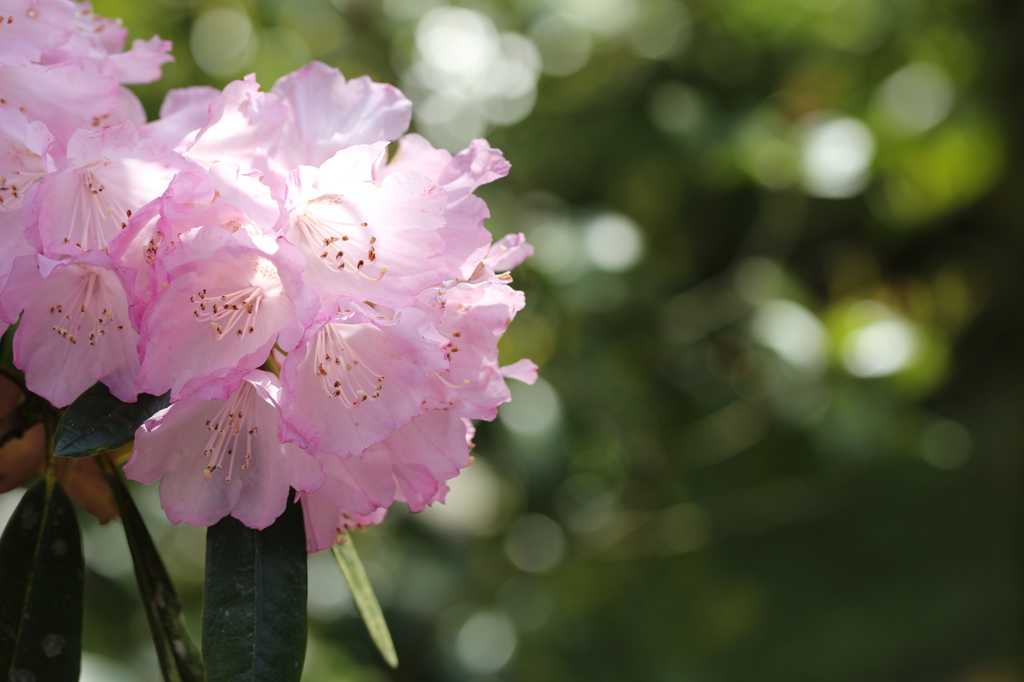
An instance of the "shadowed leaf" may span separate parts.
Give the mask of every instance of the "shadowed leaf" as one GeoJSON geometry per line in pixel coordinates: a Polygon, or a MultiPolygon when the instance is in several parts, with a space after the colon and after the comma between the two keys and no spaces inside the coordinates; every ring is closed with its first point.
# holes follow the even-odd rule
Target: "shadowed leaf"
{"type": "Polygon", "coordinates": [[[159,396],[140,394],[136,403],[124,403],[113,396],[105,385],[97,383],[85,392],[69,406],[57,426],[54,455],[64,457],[89,457],[103,451],[114,450],[132,441],[138,427],[150,417],[169,405],[169,393],[159,396]]]}
{"type": "Polygon", "coordinates": [[[0,538],[0,680],[32,680],[52,682],[77,681],[80,673],[84,566],[79,525],[71,502],[56,480],[41,479],[25,493],[0,538]]]}
{"type": "Polygon", "coordinates": [[[307,563],[304,522],[301,506],[290,499],[285,512],[268,528],[259,531],[248,528],[232,517],[226,517],[208,529],[202,629],[202,646],[209,682],[225,682],[247,680],[272,680],[283,682],[300,680],[304,661],[307,629],[307,563]]]}
{"type": "Polygon", "coordinates": [[[201,682],[205,679],[201,656],[186,627],[180,602],[157,550],[120,474],[106,455],[98,459],[114,491],[132,558],[138,586],[149,624],[162,673],[166,682],[201,682]]]}

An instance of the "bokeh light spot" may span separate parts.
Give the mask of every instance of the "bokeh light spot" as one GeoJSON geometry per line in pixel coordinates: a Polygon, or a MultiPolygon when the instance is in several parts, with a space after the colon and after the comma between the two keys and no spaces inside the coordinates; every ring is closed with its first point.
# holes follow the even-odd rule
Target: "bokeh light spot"
{"type": "Polygon", "coordinates": [[[534,24],[528,34],[540,51],[543,63],[543,71],[548,75],[562,77],[575,73],[585,66],[590,58],[592,50],[592,40],[589,33],[578,25],[559,15],[548,15],[534,24]]]}
{"type": "Polygon", "coordinates": [[[634,221],[621,214],[609,213],[596,217],[585,229],[583,243],[586,255],[597,268],[610,272],[623,272],[634,266],[641,257],[643,250],[643,240],[641,232],[634,221]]]}
{"type": "Polygon", "coordinates": [[[514,565],[524,571],[532,573],[543,573],[551,570],[561,562],[565,552],[565,536],[560,526],[553,520],[543,515],[534,513],[526,515],[510,530],[505,539],[504,546],[505,554],[514,565]]]}
{"type": "Polygon", "coordinates": [[[888,120],[898,128],[909,133],[920,133],[933,127],[945,119],[951,110],[954,102],[954,90],[949,78],[943,70],[931,63],[919,62],[906,66],[890,76],[880,87],[877,94],[877,103],[888,120]]]}
{"type": "Polygon", "coordinates": [[[512,395],[512,401],[499,406],[499,416],[503,424],[515,434],[529,437],[542,435],[554,428],[560,419],[560,401],[553,387],[541,377],[532,386],[516,382],[511,382],[509,388],[512,395]]]}
{"type": "Polygon", "coordinates": [[[194,22],[190,37],[190,48],[197,65],[211,75],[224,77],[236,74],[248,65],[256,53],[257,42],[249,16],[245,11],[228,7],[217,7],[203,12],[194,22]]]}
{"type": "Polygon", "coordinates": [[[461,471],[458,476],[448,481],[450,489],[444,504],[435,504],[423,510],[416,518],[443,533],[454,532],[482,536],[492,535],[496,530],[501,514],[502,486],[500,476],[486,460],[476,459],[471,466],[461,471]]]}
{"type": "Polygon", "coordinates": [[[780,299],[772,299],[760,306],[754,316],[752,323],[752,331],[756,339],[773,350],[784,360],[794,367],[810,372],[819,372],[825,367],[827,335],[823,325],[810,311],[794,302],[780,299]]]}
{"type": "Polygon", "coordinates": [[[962,467],[969,459],[973,445],[973,440],[968,430],[962,425],[954,421],[945,419],[935,421],[926,428],[922,436],[921,447],[921,454],[924,460],[936,468],[947,470],[952,470],[962,467]]]}
{"type": "Polygon", "coordinates": [[[883,377],[893,374],[908,366],[915,356],[918,348],[918,343],[914,329],[905,320],[894,318],[877,320],[851,332],[846,338],[843,348],[843,362],[848,371],[855,376],[863,378],[883,377]]]}
{"type": "Polygon", "coordinates": [[[471,672],[479,674],[490,674],[499,671],[510,661],[517,645],[517,634],[512,620],[502,611],[479,611],[468,618],[458,632],[455,642],[455,654],[462,666],[471,672]]]}
{"type": "Polygon", "coordinates": [[[451,7],[441,7],[431,10],[420,20],[416,32],[416,44],[425,61],[436,68],[452,74],[469,75],[482,72],[489,66],[497,47],[497,32],[492,21],[481,13],[467,9],[451,7]]]}
{"type": "Polygon", "coordinates": [[[854,196],[863,190],[869,178],[869,169],[875,153],[875,140],[869,129],[857,119],[843,117],[814,123],[805,131],[802,158],[804,177],[804,186],[807,192],[815,196],[826,198],[846,198],[854,196]]]}

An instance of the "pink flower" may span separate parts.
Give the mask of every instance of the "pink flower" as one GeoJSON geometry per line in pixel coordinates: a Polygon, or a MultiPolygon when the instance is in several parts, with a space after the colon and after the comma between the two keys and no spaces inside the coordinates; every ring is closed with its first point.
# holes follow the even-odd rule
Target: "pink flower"
{"type": "Polygon", "coordinates": [[[137,270],[135,300],[131,310],[133,324],[138,325],[153,296],[168,281],[163,259],[157,257],[175,247],[181,235],[193,229],[207,225],[216,226],[230,232],[244,230],[254,235],[271,234],[280,219],[280,207],[270,196],[269,190],[255,178],[240,173],[238,167],[230,164],[214,163],[207,172],[196,166],[194,171],[177,174],[163,195],[133,214],[126,228],[113,247],[111,253],[116,260],[137,270]]]}
{"type": "Polygon", "coordinates": [[[444,320],[438,328],[448,341],[445,352],[450,366],[434,375],[430,383],[430,397],[426,406],[436,409],[447,409],[465,418],[492,420],[496,417],[498,405],[509,400],[510,395],[498,363],[498,342],[515,315],[524,306],[524,295],[505,285],[486,282],[478,285],[462,284],[446,291],[446,304],[444,320]]]}
{"type": "Polygon", "coordinates": [[[326,479],[323,487],[313,493],[301,495],[306,524],[307,548],[310,554],[328,549],[346,531],[380,523],[386,510],[396,498],[407,502],[414,513],[434,502],[443,501],[448,491],[446,483],[470,463],[469,453],[473,429],[468,422],[442,411],[428,410],[357,457],[346,458],[320,454],[326,479]]]}
{"type": "Polygon", "coordinates": [[[355,456],[420,414],[422,404],[428,394],[427,375],[445,367],[443,346],[445,341],[432,327],[427,316],[417,309],[404,309],[391,318],[353,303],[307,332],[304,344],[289,354],[280,371],[285,390],[283,401],[284,427],[281,437],[305,447],[311,452],[355,456]]]}
{"type": "Polygon", "coordinates": [[[47,173],[49,161],[47,151],[53,139],[43,123],[38,121],[31,122],[20,112],[10,108],[0,108],[0,287],[6,279],[15,259],[22,255],[29,255],[36,252],[26,240],[21,222],[23,202],[26,195],[47,173]]]}
{"type": "Polygon", "coordinates": [[[127,122],[98,131],[79,130],[68,142],[67,158],[58,171],[47,174],[39,184],[27,206],[23,221],[28,239],[44,254],[51,257],[68,256],[94,249],[108,251],[135,211],[162,194],[177,173],[198,167],[166,148],[155,150],[149,140],[140,140],[134,123],[127,122]]]}
{"type": "Polygon", "coordinates": [[[479,186],[505,176],[510,166],[499,150],[491,149],[485,140],[474,140],[469,147],[453,157],[447,150],[435,149],[419,135],[411,134],[401,139],[398,153],[393,160],[376,174],[378,180],[393,173],[414,172],[423,175],[444,188],[448,198],[442,235],[445,243],[445,262],[452,277],[468,278],[478,262],[486,256],[491,243],[491,234],[482,223],[490,214],[486,204],[472,193],[479,186]]]}
{"type": "Polygon", "coordinates": [[[121,400],[133,403],[139,391],[135,378],[140,370],[136,347],[139,337],[129,322],[125,284],[134,274],[117,267],[105,253],[93,251],[59,263],[41,256],[23,256],[17,259],[7,284],[0,296],[0,317],[12,324],[24,310],[14,341],[14,364],[25,372],[28,388],[58,407],[66,406],[97,381],[101,381],[121,400]]]}
{"type": "Polygon", "coordinates": [[[423,289],[444,279],[446,272],[443,254],[444,245],[440,232],[444,225],[445,196],[442,190],[422,176],[412,173],[394,173],[378,184],[373,180],[374,170],[384,160],[385,144],[352,146],[336,154],[319,168],[301,167],[288,178],[288,202],[290,221],[287,238],[299,246],[308,261],[305,278],[319,294],[326,305],[341,297],[399,307],[410,304],[423,289]]]}
{"type": "Polygon", "coordinates": [[[293,445],[283,444],[277,439],[278,421],[277,399],[281,388],[278,379],[270,373],[258,370],[249,373],[226,400],[203,401],[195,394],[175,403],[146,422],[137,432],[134,449],[124,472],[131,478],[148,484],[162,477],[160,492],[162,505],[172,523],[186,522],[198,526],[210,526],[229,514],[246,525],[257,529],[267,527],[284,511],[290,487],[303,492],[311,492],[323,485],[324,475],[320,462],[293,445]]]}
{"type": "Polygon", "coordinates": [[[168,93],[159,120],[147,124],[142,104],[123,84],[153,81],[170,58],[170,43],[155,37],[126,46],[127,29],[72,0],[0,0],[0,327],[20,319],[13,355],[30,389],[61,408],[100,380],[121,400],[133,401],[140,391],[171,394],[172,405],[141,427],[126,473],[146,483],[161,479],[161,501],[171,521],[207,526],[230,514],[252,528],[266,528],[283,510],[292,487],[303,502],[309,551],[325,549],[348,529],[379,523],[392,503],[404,500],[414,512],[445,498],[448,481],[469,464],[473,418],[492,419],[509,395],[505,379],[535,380],[537,367],[527,360],[499,367],[497,342],[524,301],[507,272],[532,252],[520,234],[493,243],[484,223],[490,211],[474,190],[508,173],[509,164],[482,139],[454,156],[414,135],[404,137],[395,158],[387,164],[387,141],[400,137],[410,122],[411,104],[396,88],[361,77],[347,82],[338,70],[314,61],[263,92],[252,74],[223,88],[188,88],[168,93]]]}
{"type": "Polygon", "coordinates": [[[208,225],[182,234],[180,241],[161,261],[168,278],[165,288],[161,283],[142,317],[140,348],[142,359],[139,383],[146,391],[157,395],[170,389],[173,401],[200,389],[205,397],[222,399],[240,383],[241,377],[264,363],[275,343],[288,350],[296,345],[319,307],[272,237],[262,237],[240,230],[234,232],[208,225]]]}

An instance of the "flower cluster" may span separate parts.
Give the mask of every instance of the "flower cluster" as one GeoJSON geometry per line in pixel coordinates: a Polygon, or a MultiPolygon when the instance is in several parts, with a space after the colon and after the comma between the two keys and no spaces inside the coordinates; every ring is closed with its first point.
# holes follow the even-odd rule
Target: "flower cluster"
{"type": "Polygon", "coordinates": [[[124,84],[157,79],[170,45],[156,38],[123,52],[124,29],[69,0],[2,0],[0,50],[0,319],[15,324],[14,359],[30,390],[63,408],[98,380],[122,401],[170,391],[172,404],[140,428],[125,473],[146,484],[161,478],[160,498],[170,521],[207,526],[230,514],[252,528],[265,528],[284,510],[291,487],[302,497],[310,552],[327,548],[344,529],[378,522],[395,499],[417,511],[445,497],[448,481],[470,462],[472,419],[490,420],[509,395],[505,378],[533,381],[537,368],[527,360],[499,368],[496,344],[524,300],[506,273],[532,252],[520,234],[493,243],[483,223],[490,214],[474,189],[508,173],[508,162],[481,139],[454,156],[406,132],[412,105],[397,89],[362,78],[346,81],[337,70],[316,62],[282,78],[266,93],[251,76],[218,90],[201,86],[169,92],[157,120],[148,122],[124,84]]]}

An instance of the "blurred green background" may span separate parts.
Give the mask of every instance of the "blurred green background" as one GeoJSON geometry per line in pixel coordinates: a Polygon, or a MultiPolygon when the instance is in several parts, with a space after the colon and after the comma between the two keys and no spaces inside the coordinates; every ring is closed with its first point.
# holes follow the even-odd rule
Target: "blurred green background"
{"type": "MultiPolygon", "coordinates": [[[[253,70],[264,89],[311,58],[399,86],[415,103],[414,129],[449,150],[484,135],[513,163],[510,177],[479,191],[490,204],[495,235],[524,230],[538,253],[514,273],[529,302],[502,343],[503,360],[533,357],[543,377],[533,388],[517,384],[497,423],[480,425],[475,464],[454,482],[449,505],[417,516],[396,509],[382,526],[355,538],[391,625],[402,666],[388,672],[370,644],[329,554],[310,558],[310,636],[305,680],[318,681],[508,681],[801,682],[911,681],[1006,682],[1023,680],[1020,535],[1024,378],[1024,138],[1024,6],[1015,1],[943,0],[487,0],[448,5],[438,0],[96,1],[96,12],[122,17],[135,39],[157,34],[176,43],[162,82],[136,89],[153,117],[167,89],[201,83],[222,85],[253,70]]],[[[103,528],[87,521],[86,682],[157,679],[155,661],[118,522],[103,528]]],[[[204,533],[162,521],[154,489],[137,487],[198,633],[204,533]]]]}

